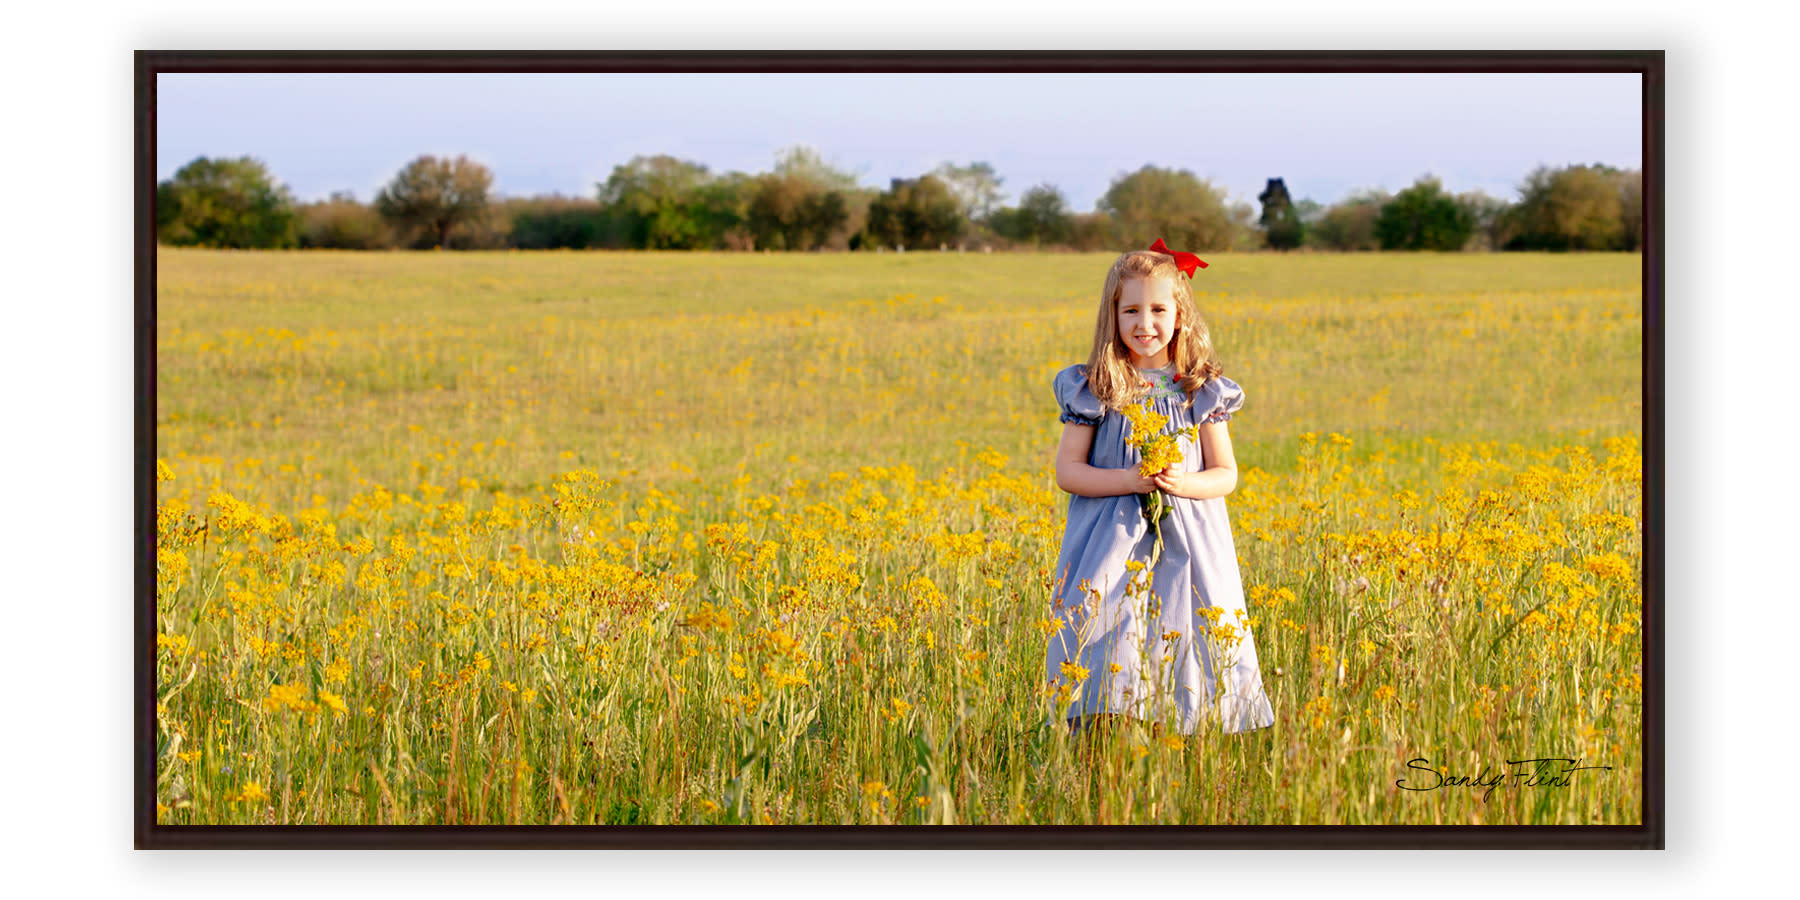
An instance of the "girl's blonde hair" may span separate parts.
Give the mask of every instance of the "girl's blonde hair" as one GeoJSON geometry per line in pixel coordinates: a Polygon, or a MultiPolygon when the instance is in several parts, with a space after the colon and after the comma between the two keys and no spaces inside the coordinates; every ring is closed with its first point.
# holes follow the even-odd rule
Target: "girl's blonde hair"
{"type": "Polygon", "coordinates": [[[1179,269],[1173,256],[1151,251],[1132,251],[1121,254],[1108,271],[1098,312],[1094,343],[1086,368],[1090,390],[1102,404],[1117,410],[1138,402],[1147,390],[1131,361],[1131,352],[1117,332],[1117,311],[1125,282],[1136,279],[1168,278],[1176,304],[1176,332],[1168,348],[1178,377],[1177,386],[1192,404],[1192,392],[1223,370],[1215,357],[1208,328],[1196,309],[1188,277],[1179,269]]]}

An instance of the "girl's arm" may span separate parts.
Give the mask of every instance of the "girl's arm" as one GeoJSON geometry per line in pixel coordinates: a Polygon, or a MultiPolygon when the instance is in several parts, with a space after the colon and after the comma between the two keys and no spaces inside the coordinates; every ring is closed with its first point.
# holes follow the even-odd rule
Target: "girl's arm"
{"type": "Polygon", "coordinates": [[[1167,470],[1153,477],[1153,485],[1171,495],[1193,499],[1209,499],[1226,496],[1234,490],[1237,479],[1237,471],[1227,425],[1222,421],[1214,424],[1201,424],[1198,429],[1199,444],[1202,455],[1203,470],[1196,472],[1179,472],[1167,470]]]}
{"type": "Polygon", "coordinates": [[[1088,497],[1103,497],[1147,493],[1156,487],[1154,480],[1139,475],[1136,468],[1111,469],[1095,467],[1087,463],[1095,431],[1095,426],[1066,423],[1057,449],[1055,466],[1058,487],[1070,493],[1088,497]]]}

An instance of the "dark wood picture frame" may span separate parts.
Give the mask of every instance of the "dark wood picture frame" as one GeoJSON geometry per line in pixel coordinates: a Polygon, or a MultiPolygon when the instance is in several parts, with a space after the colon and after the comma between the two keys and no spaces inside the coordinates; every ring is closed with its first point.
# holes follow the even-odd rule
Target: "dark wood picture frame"
{"type": "Polygon", "coordinates": [[[1492,52],[1385,51],[1081,52],[1043,51],[941,52],[240,52],[138,51],[134,63],[135,86],[134,633],[133,833],[137,848],[560,849],[564,848],[847,849],[1196,849],[1661,849],[1664,845],[1664,260],[1664,53],[1660,51],[1492,52]],[[1414,73],[1636,73],[1642,77],[1643,250],[1642,255],[1643,628],[1641,824],[1630,826],[1029,826],[172,826],[157,823],[155,753],[156,283],[157,76],[163,73],[732,73],[1414,73]]]}

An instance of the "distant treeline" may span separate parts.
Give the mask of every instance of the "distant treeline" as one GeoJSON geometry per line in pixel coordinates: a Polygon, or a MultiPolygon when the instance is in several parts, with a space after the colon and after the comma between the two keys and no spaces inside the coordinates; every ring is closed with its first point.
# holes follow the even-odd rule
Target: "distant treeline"
{"type": "Polygon", "coordinates": [[[1641,173],[1602,165],[1536,168],[1508,201],[1477,191],[1453,196],[1429,175],[1400,192],[1362,191],[1329,205],[1291,197],[1282,179],[1270,179],[1256,210],[1186,170],[1147,166],[1116,178],[1091,213],[1073,213],[1059,188],[1045,183],[1023,191],[1015,205],[1003,205],[1002,180],[988,163],[944,164],[915,178],[893,180],[886,190],[862,187],[854,175],[834,169],[807,147],[780,153],[772,172],[715,174],[699,164],[664,155],[639,157],[615,168],[593,197],[493,197],[491,171],[466,157],[414,159],[366,205],[345,191],[319,202],[298,203],[255,158],[194,159],[156,189],[157,235],[164,244],[241,248],[428,249],[696,249],[788,251],[907,249],[1060,249],[1091,251],[1143,245],[1160,236],[1172,247],[1200,252],[1228,250],[1639,250],[1641,242],[1641,173]]]}

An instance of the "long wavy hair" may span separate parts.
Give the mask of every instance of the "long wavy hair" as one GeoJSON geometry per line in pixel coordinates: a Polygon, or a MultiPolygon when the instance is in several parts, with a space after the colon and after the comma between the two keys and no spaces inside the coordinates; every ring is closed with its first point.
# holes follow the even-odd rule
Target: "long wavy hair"
{"type": "Polygon", "coordinates": [[[1119,256],[1107,273],[1099,307],[1093,346],[1087,365],[1087,379],[1093,395],[1109,408],[1122,409],[1139,401],[1147,391],[1131,362],[1131,352],[1117,331],[1117,312],[1125,282],[1136,279],[1166,278],[1171,282],[1176,306],[1176,330],[1168,350],[1187,404],[1191,405],[1194,393],[1206,380],[1223,372],[1215,356],[1208,328],[1197,310],[1188,277],[1176,266],[1174,257],[1151,251],[1130,251],[1119,256]]]}

